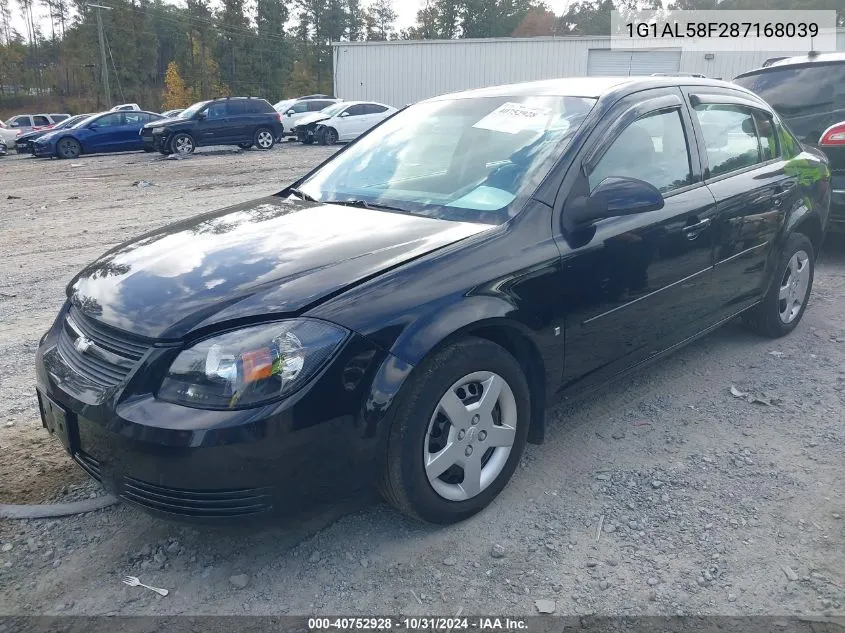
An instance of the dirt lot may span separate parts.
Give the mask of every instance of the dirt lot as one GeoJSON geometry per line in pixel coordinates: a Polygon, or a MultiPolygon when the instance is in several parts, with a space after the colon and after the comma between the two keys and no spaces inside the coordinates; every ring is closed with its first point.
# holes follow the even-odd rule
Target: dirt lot
{"type": "MultiPolygon", "coordinates": [[[[828,243],[818,270],[812,302],[801,326],[792,336],[776,342],[760,340],[733,324],[594,398],[551,410],[547,444],[529,447],[515,478],[491,508],[461,525],[446,528],[419,525],[404,519],[373,497],[354,499],[261,529],[196,529],[155,520],[125,505],[69,519],[0,523],[0,614],[294,614],[535,613],[537,600],[553,600],[558,614],[844,614],[845,605],[845,503],[843,399],[845,392],[845,245],[828,243]],[[119,583],[126,573],[172,592],[167,598],[119,583]],[[769,404],[732,397],[731,384],[769,404]]],[[[99,494],[41,427],[34,395],[33,359],[38,340],[62,304],[64,285],[78,269],[115,243],[167,222],[274,192],[329,154],[326,148],[286,145],[269,152],[206,151],[179,162],[135,153],[52,162],[6,157],[0,167],[0,504],[79,498],[99,494]]]]}

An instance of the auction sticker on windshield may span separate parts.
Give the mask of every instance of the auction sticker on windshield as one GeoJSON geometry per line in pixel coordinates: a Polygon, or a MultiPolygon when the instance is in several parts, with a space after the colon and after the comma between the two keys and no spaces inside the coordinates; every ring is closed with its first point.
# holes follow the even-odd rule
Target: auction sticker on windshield
{"type": "Polygon", "coordinates": [[[476,123],[473,127],[476,128],[515,134],[528,129],[541,129],[545,127],[552,109],[539,107],[532,107],[517,103],[508,102],[502,105],[476,123]]]}

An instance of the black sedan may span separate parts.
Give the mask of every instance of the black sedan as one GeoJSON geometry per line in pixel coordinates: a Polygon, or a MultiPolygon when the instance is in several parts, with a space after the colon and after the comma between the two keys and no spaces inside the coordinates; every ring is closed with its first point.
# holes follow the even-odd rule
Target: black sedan
{"type": "Polygon", "coordinates": [[[67,288],[67,301],[37,351],[37,387],[44,424],[88,473],[124,499],[163,516],[209,521],[290,512],[304,500],[331,498],[359,481],[376,482],[389,502],[412,517],[445,524],[469,517],[489,504],[512,476],[526,443],[543,441],[547,405],[605,384],[739,316],[764,337],[785,336],[799,324],[810,297],[814,266],[827,222],[831,176],[823,155],[800,144],[766,103],[742,88],[701,78],[570,79],[479,90],[422,101],[394,115],[279,194],[174,224],[116,247],[76,275],[67,288]]]}

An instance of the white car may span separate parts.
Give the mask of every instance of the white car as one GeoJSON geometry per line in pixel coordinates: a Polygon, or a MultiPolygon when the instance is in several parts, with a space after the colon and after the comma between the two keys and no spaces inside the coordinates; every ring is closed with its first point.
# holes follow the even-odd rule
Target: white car
{"type": "Polygon", "coordinates": [[[141,111],[142,109],[140,105],[136,103],[128,103],[126,104],[120,104],[115,106],[110,109],[112,111],[141,111]]]}
{"type": "Polygon", "coordinates": [[[23,114],[14,116],[6,120],[6,127],[13,129],[21,134],[40,129],[49,128],[58,123],[69,118],[72,115],[64,113],[60,114],[23,114]]]}
{"type": "Polygon", "coordinates": [[[0,122],[0,141],[9,149],[15,147],[16,138],[22,133],[20,128],[11,128],[1,121],[0,122]]]}
{"type": "Polygon", "coordinates": [[[354,140],[385,119],[395,113],[397,109],[382,103],[357,101],[345,101],[331,106],[320,112],[303,118],[299,121],[295,131],[297,138],[305,144],[312,144],[315,140],[325,145],[333,145],[338,142],[346,142],[354,140]]]}
{"type": "Polygon", "coordinates": [[[276,109],[282,113],[281,121],[284,129],[283,136],[290,136],[295,135],[293,131],[294,129],[302,119],[319,112],[332,105],[341,102],[341,100],[332,98],[310,98],[306,99],[298,99],[286,105],[287,109],[283,111],[276,109]]]}

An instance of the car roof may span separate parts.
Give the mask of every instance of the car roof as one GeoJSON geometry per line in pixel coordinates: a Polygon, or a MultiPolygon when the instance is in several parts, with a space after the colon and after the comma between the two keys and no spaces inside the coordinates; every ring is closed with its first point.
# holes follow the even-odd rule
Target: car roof
{"type": "Polygon", "coordinates": [[[820,53],[789,57],[784,58],[774,62],[767,66],[745,72],[737,76],[736,78],[780,70],[786,67],[800,67],[818,64],[841,63],[845,63],[845,52],[837,52],[833,53],[820,53]]]}
{"type": "Polygon", "coordinates": [[[606,94],[613,93],[619,96],[652,88],[684,86],[700,86],[721,87],[744,90],[736,85],[724,81],[706,78],[667,76],[633,76],[631,77],[574,77],[504,85],[458,92],[439,96],[428,100],[433,101],[452,99],[493,97],[544,96],[566,96],[590,98],[598,98],[606,94]]]}

